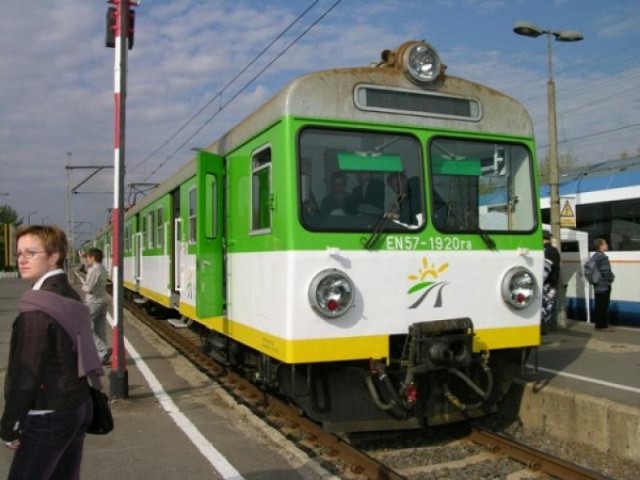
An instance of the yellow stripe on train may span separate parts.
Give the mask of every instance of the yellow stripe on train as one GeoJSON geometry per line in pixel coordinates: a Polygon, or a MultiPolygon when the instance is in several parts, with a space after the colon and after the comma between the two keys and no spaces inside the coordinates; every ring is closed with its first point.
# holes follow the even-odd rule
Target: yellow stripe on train
{"type": "Polygon", "coordinates": [[[163,295],[141,286],[139,289],[139,294],[165,307],[170,308],[172,307],[169,297],[163,295]]]}
{"type": "MultiPolygon", "coordinates": [[[[325,362],[358,359],[389,358],[389,342],[388,335],[289,340],[263,332],[222,317],[197,318],[194,307],[188,304],[180,303],[180,313],[204,325],[209,328],[285,363],[325,362]]],[[[531,326],[477,330],[473,345],[474,351],[501,349],[528,346],[537,346],[540,342],[540,328],[536,325],[531,326]]]]}

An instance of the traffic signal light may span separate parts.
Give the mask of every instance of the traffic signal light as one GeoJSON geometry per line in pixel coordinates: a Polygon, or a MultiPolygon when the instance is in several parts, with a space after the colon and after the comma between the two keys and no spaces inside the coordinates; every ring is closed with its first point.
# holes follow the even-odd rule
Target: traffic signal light
{"type": "MultiPolygon", "coordinates": [[[[117,18],[116,17],[116,7],[108,7],[106,15],[106,27],[105,46],[109,48],[115,48],[115,35],[117,18]]],[[[134,42],[135,20],[135,12],[133,9],[129,9],[128,26],[128,48],[130,51],[133,47],[134,42]]]]}

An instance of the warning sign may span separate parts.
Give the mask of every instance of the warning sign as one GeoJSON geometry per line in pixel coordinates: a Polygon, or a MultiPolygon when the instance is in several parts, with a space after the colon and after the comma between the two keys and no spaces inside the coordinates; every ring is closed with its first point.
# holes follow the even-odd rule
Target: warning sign
{"type": "Polygon", "coordinates": [[[576,228],[576,216],[575,197],[561,197],[560,202],[560,226],[567,228],[576,228]]]}

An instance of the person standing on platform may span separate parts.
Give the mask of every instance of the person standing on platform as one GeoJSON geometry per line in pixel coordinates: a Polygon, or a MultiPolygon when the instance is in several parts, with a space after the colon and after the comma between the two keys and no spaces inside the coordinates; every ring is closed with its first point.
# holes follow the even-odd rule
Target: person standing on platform
{"type": "Polygon", "coordinates": [[[543,286],[541,320],[541,334],[546,334],[550,329],[554,327],[554,313],[560,276],[560,254],[558,250],[552,243],[553,236],[550,231],[544,230],[543,233],[544,255],[543,286]]]}
{"type": "Polygon", "coordinates": [[[595,294],[594,320],[595,330],[610,332],[615,330],[609,326],[609,307],[612,284],[615,278],[607,255],[604,253],[608,251],[608,245],[605,239],[599,238],[594,241],[594,248],[596,251],[592,257],[595,261],[598,270],[600,274],[598,281],[593,286],[595,294]]]}
{"type": "Polygon", "coordinates": [[[85,293],[85,303],[89,308],[91,320],[91,327],[94,335],[94,339],[98,353],[103,365],[108,365],[113,350],[107,346],[108,344],[106,336],[106,320],[109,298],[106,290],[108,275],[106,268],[102,265],[103,253],[101,249],[97,248],[91,248],[85,254],[85,259],[87,267],[87,274],[82,289],[85,293]]]}
{"type": "Polygon", "coordinates": [[[92,418],[93,410],[87,375],[100,387],[99,376],[104,375],[90,330],[88,308],[84,306],[78,293],[72,288],[62,267],[69,248],[64,232],[57,227],[33,225],[17,231],[17,261],[21,276],[34,284],[22,295],[19,304],[19,313],[12,326],[8,366],[6,371],[4,396],[5,404],[0,423],[0,437],[8,448],[15,450],[7,480],[79,479],[85,432],[92,418]]]}

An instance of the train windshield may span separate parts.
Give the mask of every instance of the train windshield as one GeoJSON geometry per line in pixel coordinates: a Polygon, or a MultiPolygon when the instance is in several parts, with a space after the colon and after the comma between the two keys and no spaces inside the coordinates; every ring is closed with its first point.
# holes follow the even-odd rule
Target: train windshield
{"type": "Polygon", "coordinates": [[[429,163],[431,170],[431,188],[433,205],[432,222],[437,229],[444,232],[473,232],[484,231],[497,232],[530,231],[536,227],[536,202],[532,169],[532,162],[528,149],[521,145],[516,144],[436,138],[429,145],[429,163]]]}
{"type": "Polygon", "coordinates": [[[402,231],[423,229],[425,223],[423,157],[420,142],[414,136],[385,133],[309,128],[301,132],[299,139],[299,187],[302,224],[311,231],[402,231]]]}

